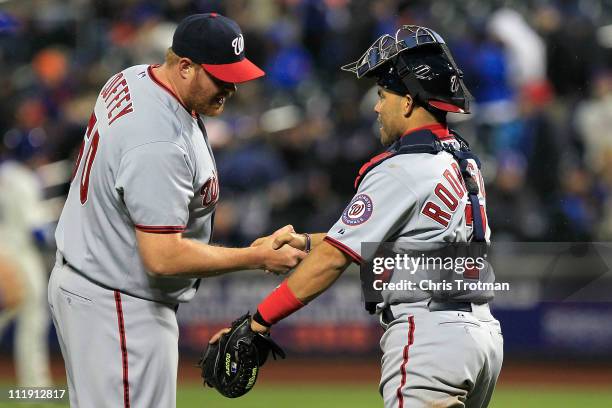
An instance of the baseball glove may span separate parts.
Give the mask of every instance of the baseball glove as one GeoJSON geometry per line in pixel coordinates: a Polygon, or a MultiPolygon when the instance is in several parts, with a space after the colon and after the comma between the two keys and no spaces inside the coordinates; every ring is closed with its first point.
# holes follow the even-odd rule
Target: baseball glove
{"type": "Polygon", "coordinates": [[[231,398],[239,397],[250,391],[255,384],[258,375],[259,369],[266,361],[269,353],[271,352],[275,360],[277,356],[285,359],[285,352],[269,336],[252,331],[250,327],[251,317],[249,312],[233,322],[230,331],[222,336],[215,344],[208,344],[198,364],[202,371],[202,376],[204,384],[214,388],[226,397],[231,398]]]}

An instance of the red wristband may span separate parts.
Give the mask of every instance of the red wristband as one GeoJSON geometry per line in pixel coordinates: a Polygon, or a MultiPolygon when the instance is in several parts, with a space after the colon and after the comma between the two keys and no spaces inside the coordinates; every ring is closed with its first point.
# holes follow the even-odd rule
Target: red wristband
{"type": "Polygon", "coordinates": [[[267,323],[274,324],[298,310],[305,305],[296,297],[287,284],[287,280],[285,280],[258,305],[258,312],[267,323]]]}

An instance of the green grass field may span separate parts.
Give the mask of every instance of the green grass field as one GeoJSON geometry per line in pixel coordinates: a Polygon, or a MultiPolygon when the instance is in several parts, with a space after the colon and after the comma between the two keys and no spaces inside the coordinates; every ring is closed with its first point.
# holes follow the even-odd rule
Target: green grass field
{"type": "MultiPolygon", "coordinates": [[[[344,407],[351,408],[365,408],[382,407],[382,400],[378,394],[376,388],[367,385],[361,386],[317,386],[305,384],[299,387],[294,386],[280,387],[261,386],[240,399],[232,400],[226,399],[215,392],[202,392],[200,387],[181,388],[177,408],[201,407],[228,408],[334,408],[344,407]]],[[[607,391],[595,390],[582,390],[572,391],[565,388],[551,388],[499,387],[489,408],[540,408],[553,407],[557,408],[594,407],[612,407],[612,389],[607,391]]]]}
{"type": "MultiPolygon", "coordinates": [[[[273,386],[265,384],[255,388],[252,392],[241,398],[232,400],[224,398],[212,389],[204,389],[198,385],[182,386],[179,389],[177,408],[190,408],[194,407],[209,408],[341,408],[382,408],[382,403],[375,387],[367,385],[353,386],[342,385],[334,386],[305,384],[301,386],[292,385],[282,386],[273,386]]],[[[580,389],[572,391],[567,387],[499,387],[489,408],[537,408],[612,407],[612,388],[608,390],[596,389],[580,389]]],[[[66,408],[64,404],[33,404],[0,402],[1,408],[66,408]]]]}

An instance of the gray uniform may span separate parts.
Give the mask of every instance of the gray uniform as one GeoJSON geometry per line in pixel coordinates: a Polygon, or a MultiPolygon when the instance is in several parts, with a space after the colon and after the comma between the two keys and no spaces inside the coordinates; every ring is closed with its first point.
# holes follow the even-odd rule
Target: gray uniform
{"type": "MultiPolygon", "coordinates": [[[[431,311],[428,306],[433,292],[418,289],[407,291],[383,291],[384,300],[378,307],[385,333],[381,340],[383,354],[380,390],[386,407],[486,407],[490,398],[502,363],[503,343],[499,322],[493,318],[486,303],[492,296],[490,292],[469,293],[452,300],[471,301],[471,313],[453,310],[431,311]]],[[[436,154],[402,154],[389,158],[367,173],[354,197],[338,221],[329,231],[325,240],[344,252],[359,264],[374,254],[362,254],[362,242],[387,242],[422,248],[424,244],[467,242],[472,239],[472,226],[466,212],[468,200],[455,159],[448,152],[436,154]]],[[[479,170],[472,160],[471,171],[480,185],[479,201],[484,213],[486,209],[484,186],[479,170]]],[[[488,242],[490,231],[487,225],[485,236],[488,242]]],[[[492,271],[483,280],[493,280],[492,271]]],[[[444,143],[455,143],[449,137],[444,143]]]]}
{"type": "Polygon", "coordinates": [[[72,407],[125,407],[175,406],[178,331],[175,313],[177,304],[191,299],[196,291],[199,280],[154,277],[147,273],[138,252],[135,229],[151,233],[182,233],[186,237],[208,243],[211,235],[213,214],[219,191],[214,161],[201,119],[187,110],[170,90],[157,81],[151,66],[143,65],[129,68],[111,78],[100,92],[86,132],[69,193],[56,233],[58,255],[49,286],[49,301],[66,365],[72,407]]]}

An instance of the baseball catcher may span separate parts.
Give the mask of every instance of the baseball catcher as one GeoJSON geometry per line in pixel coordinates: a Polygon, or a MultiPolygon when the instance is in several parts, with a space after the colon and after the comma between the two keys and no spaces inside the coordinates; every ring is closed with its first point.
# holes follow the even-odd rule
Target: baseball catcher
{"type": "MultiPolygon", "coordinates": [[[[446,246],[450,243],[489,243],[491,233],[486,216],[486,196],[480,161],[464,139],[448,127],[447,113],[468,113],[470,97],[459,69],[442,37],[427,27],[404,25],[393,34],[385,34],[375,41],[358,60],[342,68],[358,77],[376,80],[378,97],[374,110],[377,114],[381,141],[386,150],[374,157],[361,168],[354,184],[356,194],[327,233],[304,235],[289,232],[275,239],[274,247],[281,248],[287,244],[309,253],[290,276],[261,302],[252,318],[251,330],[267,334],[272,326],[303,307],[330,287],[352,262],[367,266],[375,252],[363,250],[362,243],[389,243],[411,249],[446,246]]],[[[442,292],[418,286],[415,290],[381,290],[379,301],[365,304],[369,312],[377,313],[384,332],[380,342],[382,352],[380,390],[386,408],[486,408],[489,404],[503,361],[503,340],[500,324],[492,315],[488,304],[494,297],[493,291],[442,292]]],[[[493,268],[483,268],[461,278],[481,282],[494,282],[493,268]]],[[[414,273],[420,283],[426,283],[434,277],[423,267],[414,273]]]]}

